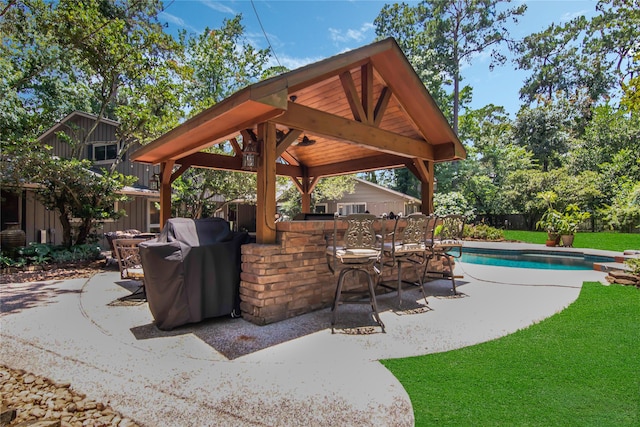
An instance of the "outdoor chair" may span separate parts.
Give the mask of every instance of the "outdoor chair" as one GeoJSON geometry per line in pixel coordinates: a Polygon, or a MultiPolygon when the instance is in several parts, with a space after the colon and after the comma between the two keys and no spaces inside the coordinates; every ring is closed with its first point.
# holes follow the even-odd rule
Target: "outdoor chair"
{"type": "Polygon", "coordinates": [[[127,238],[123,239],[113,239],[114,249],[120,272],[121,279],[127,279],[140,282],[140,286],[132,293],[124,297],[119,298],[119,300],[142,299],[146,300],[144,284],[144,271],[142,266],[140,254],[138,245],[144,240],[137,238],[127,238]]]}
{"type": "Polygon", "coordinates": [[[432,259],[443,260],[443,267],[443,271],[429,270],[429,263],[427,263],[423,277],[436,276],[445,279],[451,280],[453,294],[457,295],[456,283],[455,281],[454,268],[451,261],[452,258],[460,258],[462,254],[462,244],[465,220],[462,215],[447,215],[440,218],[441,224],[435,227],[437,231],[433,243],[432,259]],[[444,269],[445,262],[448,269],[444,269]]]}
{"type": "Polygon", "coordinates": [[[420,288],[426,304],[429,305],[423,286],[424,268],[433,255],[433,232],[437,218],[434,214],[430,216],[420,213],[413,213],[404,218],[397,216],[391,237],[391,241],[384,244],[383,258],[385,267],[392,267],[397,266],[397,282],[395,287],[381,281],[380,286],[397,291],[398,303],[398,308],[402,308],[402,299],[403,283],[407,283],[420,288]],[[416,282],[405,281],[402,277],[404,265],[415,268],[416,282]],[[400,222],[406,222],[404,229],[400,232],[399,227],[400,222]]]}
{"type": "Polygon", "coordinates": [[[374,214],[352,214],[342,218],[336,214],[334,218],[333,243],[327,247],[327,256],[329,268],[335,274],[339,274],[332,309],[332,334],[336,323],[338,307],[344,304],[370,304],[373,312],[374,319],[385,333],[385,327],[379,315],[375,292],[374,275],[379,276],[381,272],[381,260],[382,248],[377,242],[378,238],[374,228],[374,223],[379,220],[374,214]],[[344,290],[345,277],[350,274],[354,277],[364,276],[367,281],[368,289],[368,301],[362,299],[365,294],[361,291],[344,290]],[[339,222],[346,222],[347,226],[343,239],[343,244],[338,246],[338,227],[339,222]],[[342,299],[347,295],[357,295],[358,299],[342,299]]]}

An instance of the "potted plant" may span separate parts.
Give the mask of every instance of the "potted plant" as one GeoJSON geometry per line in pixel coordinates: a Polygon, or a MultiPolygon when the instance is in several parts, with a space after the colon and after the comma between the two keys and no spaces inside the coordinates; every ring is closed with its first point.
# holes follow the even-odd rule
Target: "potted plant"
{"type": "Polygon", "coordinates": [[[590,213],[580,211],[579,207],[574,204],[569,204],[566,208],[563,214],[560,215],[557,223],[558,231],[561,237],[563,246],[568,247],[572,247],[574,238],[580,223],[581,223],[590,217],[590,213]]]}
{"type": "Polygon", "coordinates": [[[536,224],[536,228],[544,230],[547,232],[547,237],[546,246],[555,246],[560,242],[559,225],[559,221],[562,215],[552,206],[557,198],[557,194],[552,191],[539,192],[537,197],[543,200],[547,204],[547,209],[540,219],[536,224]]]}
{"type": "Polygon", "coordinates": [[[561,214],[556,210],[550,207],[542,216],[540,220],[536,224],[537,229],[544,229],[547,233],[547,237],[546,246],[555,246],[559,243],[560,239],[559,224],[561,218],[561,214]]]}

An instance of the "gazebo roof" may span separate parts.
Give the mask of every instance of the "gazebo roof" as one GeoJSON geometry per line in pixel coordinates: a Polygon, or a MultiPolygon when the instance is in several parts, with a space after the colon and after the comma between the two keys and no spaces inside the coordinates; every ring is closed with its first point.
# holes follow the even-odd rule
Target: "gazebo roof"
{"type": "Polygon", "coordinates": [[[277,131],[276,174],[294,177],[318,177],[405,166],[415,168],[424,161],[437,162],[465,159],[465,149],[395,41],[389,38],[318,62],[248,86],[190,119],[132,154],[132,160],[153,164],[168,162],[186,167],[190,166],[234,170],[241,170],[240,134],[245,139],[257,133],[258,124],[269,122],[275,124],[277,131]],[[219,155],[200,152],[205,148],[230,140],[234,148],[234,155],[219,155]],[[299,144],[304,136],[316,142],[312,145],[299,144]]]}

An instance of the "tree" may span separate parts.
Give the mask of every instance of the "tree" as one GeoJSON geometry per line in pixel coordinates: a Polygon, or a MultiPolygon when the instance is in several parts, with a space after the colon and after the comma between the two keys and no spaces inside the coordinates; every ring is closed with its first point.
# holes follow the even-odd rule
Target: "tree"
{"type": "Polygon", "coordinates": [[[193,115],[221,101],[233,93],[254,82],[271,72],[282,72],[282,69],[268,71],[267,64],[270,58],[270,49],[255,49],[246,39],[244,33],[245,29],[241,22],[243,16],[239,14],[230,20],[225,19],[220,29],[211,29],[207,27],[201,34],[188,39],[185,32],[181,32],[181,38],[186,39],[186,52],[187,64],[192,73],[186,83],[186,89],[189,101],[188,106],[193,115]]]}
{"type": "Polygon", "coordinates": [[[561,103],[546,103],[533,108],[524,107],[520,110],[513,126],[513,131],[515,142],[531,151],[536,159],[540,162],[543,171],[547,171],[552,167],[558,167],[561,163],[561,158],[567,150],[570,137],[570,131],[573,121],[569,105],[561,103]]]}
{"type": "Polygon", "coordinates": [[[85,244],[97,222],[119,218],[123,213],[115,208],[116,202],[125,201],[128,197],[118,192],[123,186],[132,184],[134,178],[117,173],[102,175],[89,170],[91,163],[86,160],[68,159],[62,161],[52,156],[50,152],[40,147],[30,146],[26,140],[22,144],[9,146],[3,162],[1,175],[3,188],[20,189],[26,177],[31,182],[37,183],[36,195],[47,209],[56,211],[62,227],[62,244],[67,247],[76,244],[85,244]],[[75,236],[71,231],[77,229],[75,236]]]}
{"type": "Polygon", "coordinates": [[[455,214],[464,216],[466,221],[469,222],[475,218],[475,210],[468,202],[460,192],[451,192],[449,193],[439,193],[434,196],[434,214],[441,217],[447,215],[455,214]]]}
{"type": "Polygon", "coordinates": [[[256,176],[252,174],[195,168],[190,168],[173,182],[172,209],[175,216],[194,218],[211,217],[219,209],[233,200],[255,201],[256,187],[256,176]]]}
{"type": "Polygon", "coordinates": [[[121,198],[117,193],[125,184],[133,182],[116,172],[117,160],[109,169],[97,174],[88,171],[89,163],[77,160],[100,120],[106,117],[121,121],[118,133],[120,156],[135,142],[145,143],[179,122],[180,85],[176,78],[180,71],[175,56],[180,46],[164,32],[156,17],[160,10],[160,3],[155,1],[138,2],[133,0],[84,2],[65,0],[53,3],[39,0],[26,0],[0,6],[3,19],[0,24],[0,34],[3,39],[0,66],[8,74],[3,74],[2,87],[7,89],[7,102],[1,104],[0,121],[12,124],[0,130],[5,159],[13,166],[3,179],[36,184],[36,195],[46,206],[57,210],[62,225],[65,245],[72,244],[72,217],[80,220],[74,244],[84,243],[94,225],[103,220],[117,216],[113,202],[121,198]],[[77,108],[99,116],[92,130],[66,138],[76,158],[54,160],[45,148],[34,143],[36,135],[77,108]]]}
{"type": "MultiPolygon", "coordinates": [[[[268,68],[267,64],[270,57],[270,49],[257,50],[246,40],[240,14],[229,20],[225,19],[219,29],[206,28],[201,34],[189,38],[185,31],[179,35],[185,47],[185,61],[188,72],[185,77],[184,84],[186,108],[191,117],[221,101],[242,88],[266,76],[284,71],[280,68],[268,68]]],[[[256,180],[254,174],[236,173],[207,169],[190,168],[173,183],[172,208],[176,215],[197,218],[210,216],[230,201],[236,199],[255,200],[256,180]]],[[[226,155],[232,155],[232,146],[226,142],[209,149],[210,152],[226,155]]]]}
{"type": "Polygon", "coordinates": [[[420,75],[420,71],[431,68],[436,90],[445,82],[453,84],[452,115],[452,124],[454,131],[458,132],[458,118],[462,98],[466,92],[460,87],[462,65],[471,63],[473,59],[488,49],[492,49],[493,64],[505,62],[505,58],[496,48],[501,44],[510,41],[506,24],[510,21],[517,22],[517,17],[524,14],[527,5],[521,5],[515,8],[500,10],[499,3],[505,3],[494,0],[424,0],[414,6],[404,5],[385,5],[375,21],[377,36],[394,36],[408,52],[408,57],[420,75]],[[420,63],[416,63],[418,58],[426,58],[420,63]],[[441,73],[445,75],[446,80],[442,81],[441,73]]]}
{"type": "Polygon", "coordinates": [[[586,37],[585,48],[587,55],[602,61],[604,66],[614,74],[618,88],[624,89],[625,84],[637,77],[640,70],[640,59],[638,55],[638,41],[640,37],[640,0],[600,0],[595,8],[600,13],[591,20],[586,37]]]}
{"type": "Polygon", "coordinates": [[[515,61],[519,69],[530,70],[531,74],[525,81],[523,86],[520,90],[520,98],[530,104],[536,102],[552,103],[557,95],[582,97],[583,101],[591,104],[597,101],[606,94],[611,85],[612,81],[607,68],[602,66],[602,57],[587,54],[583,49],[583,38],[588,25],[587,21],[582,15],[562,25],[552,24],[546,29],[540,32],[529,35],[517,44],[515,61]]]}

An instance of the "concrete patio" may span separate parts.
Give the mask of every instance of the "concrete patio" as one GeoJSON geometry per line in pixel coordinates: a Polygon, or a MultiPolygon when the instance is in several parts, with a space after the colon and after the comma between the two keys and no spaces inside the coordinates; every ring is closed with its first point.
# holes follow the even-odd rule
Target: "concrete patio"
{"type": "Polygon", "coordinates": [[[458,263],[456,273],[465,277],[458,281],[458,298],[450,295],[450,283],[439,279],[425,285],[430,307],[426,310],[417,290],[405,291],[403,311],[396,310],[396,294],[383,295],[378,300],[387,332],[383,335],[370,318],[366,306],[341,306],[337,333],[331,334],[329,309],[322,310],[266,326],[256,326],[242,319],[215,319],[169,331],[157,330],[146,304],[120,305],[112,303],[129,292],[127,281],[120,282],[118,272],[104,272],[91,278],[52,282],[3,285],[3,312],[0,318],[0,363],[71,384],[73,388],[147,426],[288,425],[374,425],[413,426],[412,405],[402,386],[377,360],[447,351],[504,336],[550,316],[566,307],[577,298],[583,281],[603,281],[605,273],[593,271],[526,270],[458,263]]]}

